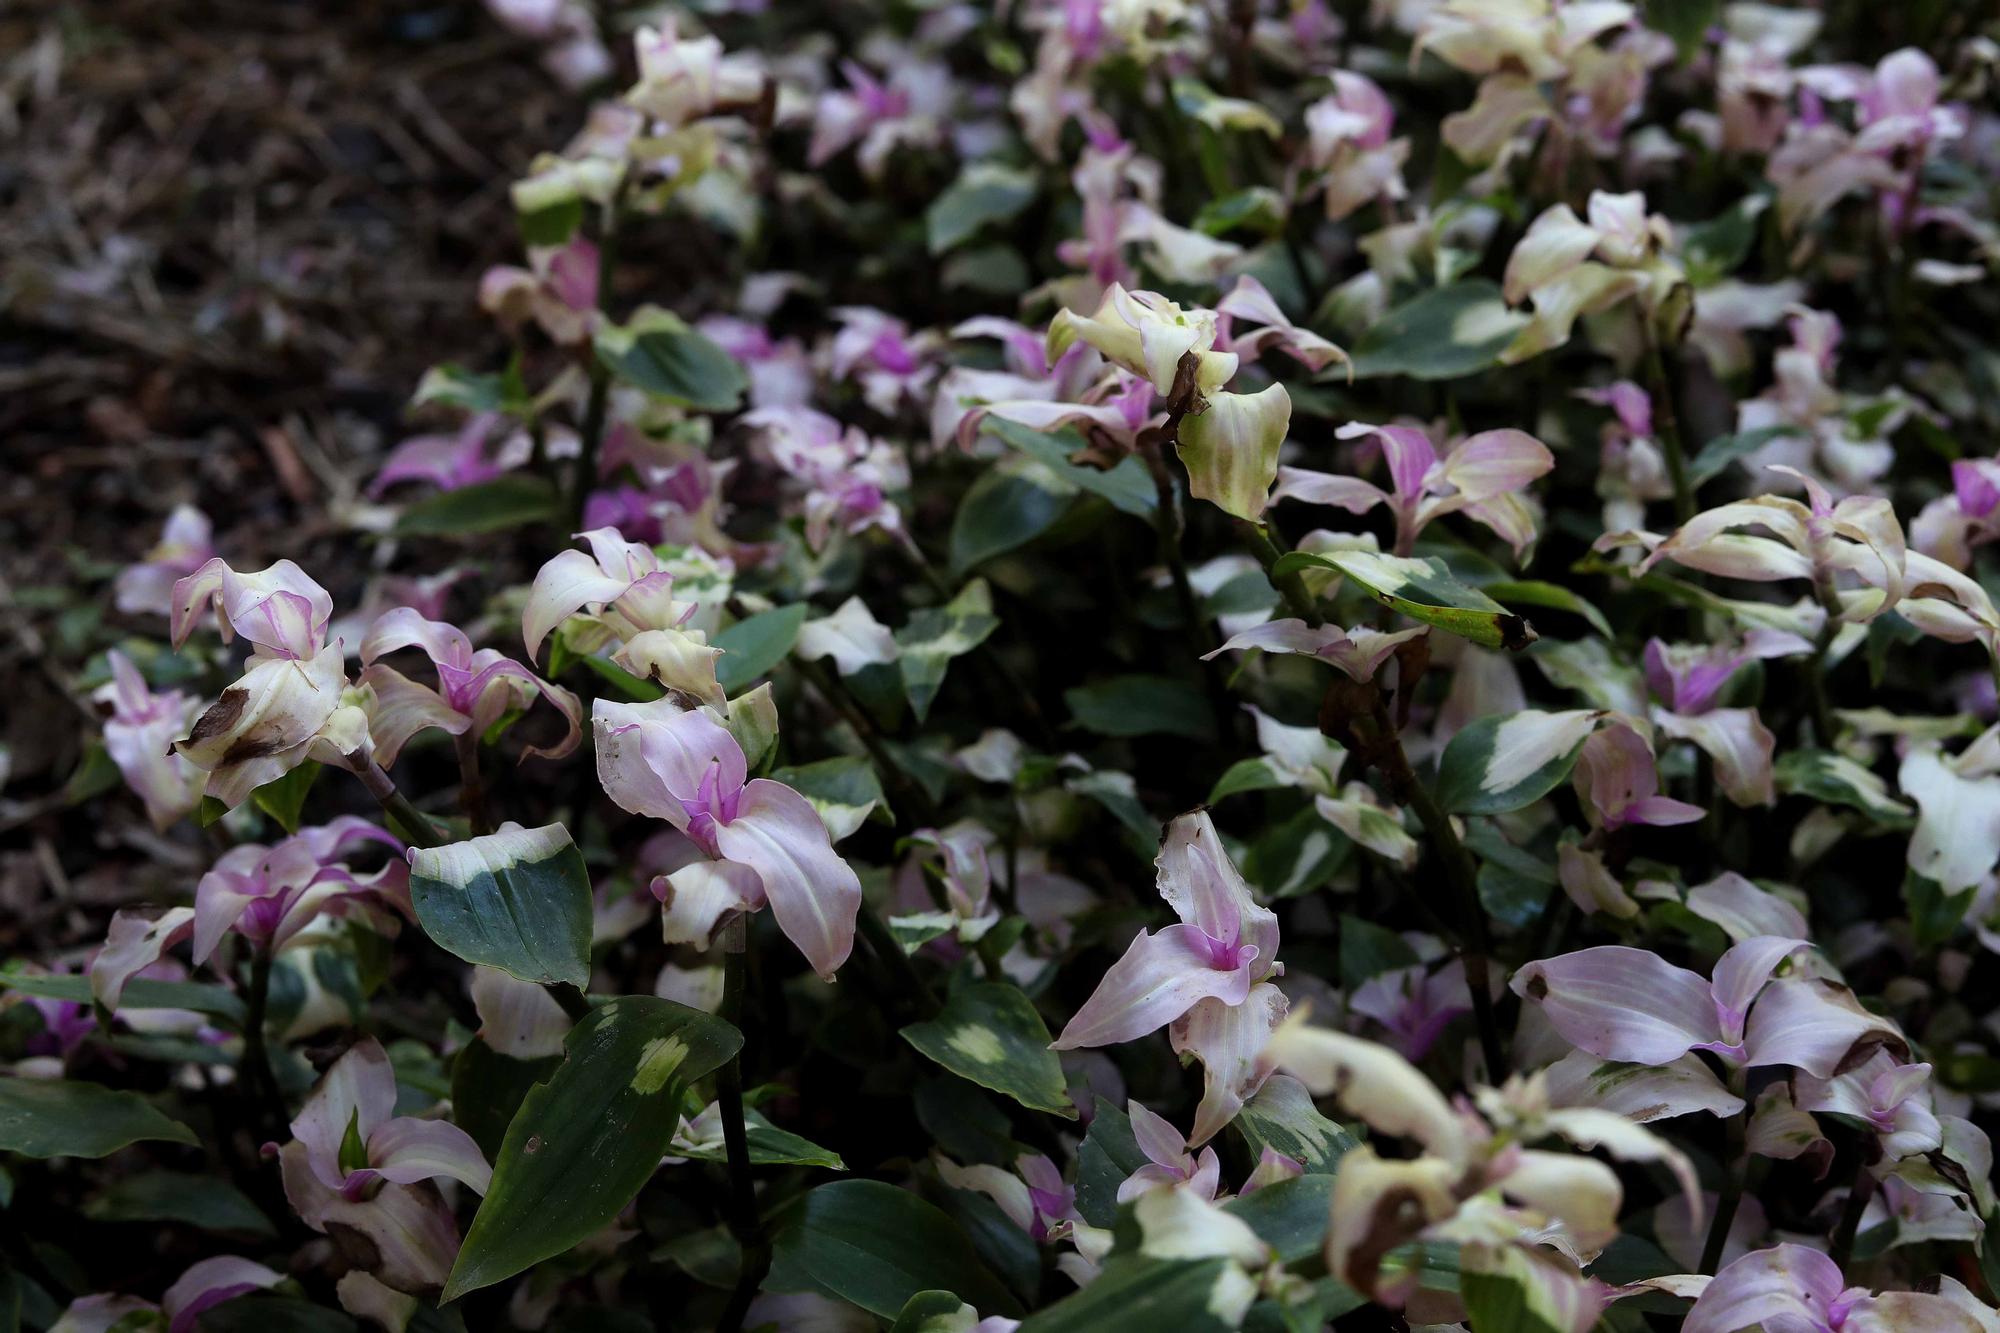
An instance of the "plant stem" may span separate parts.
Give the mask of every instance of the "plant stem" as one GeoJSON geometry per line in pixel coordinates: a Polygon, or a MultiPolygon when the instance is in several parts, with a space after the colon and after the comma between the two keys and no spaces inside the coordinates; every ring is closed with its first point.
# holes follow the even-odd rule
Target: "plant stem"
{"type": "Polygon", "coordinates": [[[1178,490],[1164,460],[1164,442],[1139,450],[1155,483],[1156,497],[1155,523],[1161,559],[1168,568],[1181,615],[1190,636],[1201,642],[1203,648],[1213,646],[1205,642],[1207,634],[1192,587],[1190,575],[1181,544],[1182,522],[1178,490]]]}
{"type": "Polygon", "coordinates": [[[1742,1199],[1748,1162],[1745,1152],[1746,1122],[1747,1110],[1730,1117],[1726,1123],[1726,1144],[1723,1165],[1726,1177],[1705,1242],[1698,1272],[1714,1275],[1721,1262],[1728,1236],[1742,1199]]]}
{"type": "Polygon", "coordinates": [[[429,849],[444,845],[450,839],[435,823],[416,809],[396,787],[389,775],[372,758],[353,770],[388,815],[401,826],[412,845],[429,849]]]}
{"type": "Polygon", "coordinates": [[[240,1076],[250,1102],[249,1121],[258,1135],[275,1138],[290,1118],[270,1063],[266,1034],[269,988],[274,957],[268,944],[257,944],[253,955],[246,997],[240,1076]]]}
{"type": "Polygon", "coordinates": [[[813,688],[854,730],[875,765],[898,791],[899,797],[923,824],[935,824],[939,818],[935,804],[917,781],[908,775],[888,751],[880,732],[873,721],[819,661],[794,655],[790,663],[813,688]]]}
{"type": "Polygon", "coordinates": [[[1489,960],[1492,950],[1489,922],[1478,894],[1476,868],[1446,812],[1414,772],[1379,690],[1375,691],[1375,722],[1384,742],[1377,761],[1397,800],[1413,809],[1429,835],[1456,898],[1469,948],[1461,950],[1489,1083],[1497,1085],[1507,1072],[1490,987],[1489,960]]]}
{"type": "Polygon", "coordinates": [[[1835,736],[1833,719],[1826,682],[1828,652],[1839,628],[1839,623],[1830,612],[1814,644],[1814,650],[1807,663],[1807,687],[1817,741],[1822,748],[1832,749],[1835,736]]]}
{"type": "Polygon", "coordinates": [[[873,907],[864,900],[859,909],[857,923],[860,931],[886,971],[894,974],[898,987],[910,996],[915,1006],[927,1016],[937,1012],[939,1005],[934,993],[918,971],[908,954],[873,907]]]}
{"type": "MultiPolygon", "coordinates": [[[[743,1095],[742,1048],[718,1073],[717,1090],[722,1115],[730,1189],[729,1228],[743,1251],[737,1281],[718,1328],[723,1333],[736,1333],[741,1327],[750,1306],[770,1266],[770,1245],[759,1216],[749,1157],[743,1095]]],[[[747,918],[740,913],[723,931],[724,979],[721,1016],[740,1032],[744,1029],[743,1014],[748,939],[747,918]]]]}
{"type": "Polygon", "coordinates": [[[1861,1219],[1879,1184],[1874,1175],[1858,1157],[1844,1210],[1830,1242],[1829,1255],[1833,1262],[1844,1269],[1851,1255],[1861,1219]]]}
{"type": "Polygon", "coordinates": [[[1300,575],[1295,571],[1281,577],[1272,572],[1283,553],[1272,540],[1264,526],[1244,520],[1238,523],[1240,533],[1293,613],[1310,626],[1317,627],[1324,622],[1300,575]]]}
{"type": "Polygon", "coordinates": [[[1674,493],[1674,503],[1677,522],[1684,525],[1697,512],[1680,428],[1672,383],[1654,331],[1648,326],[1645,332],[1645,363],[1656,434],[1662,447],[1674,493]]]}
{"type": "Polygon", "coordinates": [[[461,776],[460,803],[474,836],[482,836],[492,831],[494,826],[489,813],[480,766],[479,748],[480,738],[471,727],[454,738],[461,776]]]}

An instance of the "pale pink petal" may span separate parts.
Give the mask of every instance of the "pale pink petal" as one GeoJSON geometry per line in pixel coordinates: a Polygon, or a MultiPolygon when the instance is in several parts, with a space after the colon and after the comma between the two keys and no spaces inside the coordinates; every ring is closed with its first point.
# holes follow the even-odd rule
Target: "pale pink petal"
{"type": "Polygon", "coordinates": [[[634,579],[607,572],[593,556],[577,550],[565,550],[543,565],[534,580],[524,612],[522,627],[527,657],[532,662],[549,633],[572,615],[589,606],[607,603],[622,595],[634,579]]]}
{"type": "Polygon", "coordinates": [[[283,1275],[263,1265],[235,1256],[218,1256],[200,1261],[188,1268],[162,1296],[162,1310],[169,1318],[168,1333],[192,1333],[201,1314],[224,1302],[252,1291],[269,1288],[284,1280],[283,1275]]]}
{"type": "Polygon", "coordinates": [[[1907,1043],[1891,1022],[1864,1009],[1845,986],[1819,978],[1782,978],[1767,985],[1751,1011],[1745,1036],[1745,1066],[1788,1065],[1825,1079],[1866,1059],[1877,1048],[1907,1055],[1907,1043]]]}
{"type": "Polygon", "coordinates": [[[1273,504],[1282,499],[1293,499],[1336,507],[1358,514],[1389,500],[1388,495],[1375,485],[1359,478],[1313,471],[1301,468],[1282,466],[1278,469],[1276,484],[1269,497],[1273,504]]]}
{"type": "Polygon", "coordinates": [[[1518,971],[1510,983],[1514,992],[1539,1005],[1553,1026],[1574,1045],[1608,1059],[1651,1065],[1665,1064],[1702,1045],[1721,1039],[1709,983],[1697,974],[1670,964],[1652,952],[1621,946],[1600,946],[1529,964],[1518,971]]]}
{"type": "Polygon", "coordinates": [[[1151,1163],[1174,1173],[1177,1179],[1184,1179],[1194,1166],[1187,1139],[1168,1121],[1136,1101],[1128,1101],[1127,1111],[1135,1143],[1151,1163]]]}
{"type": "Polygon", "coordinates": [[[1135,937],[1125,955],[1107,971],[1094,993],[1076,1013],[1052,1046],[1057,1050],[1114,1045],[1137,1039],[1180,1017],[1198,1001],[1212,996],[1230,1004],[1243,1004],[1252,986],[1248,968],[1215,966],[1209,938],[1193,925],[1178,925],[1135,937]]]}
{"type": "Polygon", "coordinates": [[[340,1148],[351,1122],[365,1144],[375,1129],[392,1118],[397,1097],[394,1071],[384,1048],[372,1037],[360,1040],[326,1070],[291,1124],[292,1135],[307,1151],[311,1173],[328,1189],[338,1190],[347,1175],[339,1167],[340,1148]]]}
{"type": "Polygon", "coordinates": [[[1557,204],[1538,216],[1518,243],[1509,259],[1504,275],[1503,294],[1509,304],[1520,304],[1534,289],[1542,287],[1577,266],[1591,254],[1600,239],[1598,231],[1581,220],[1567,204],[1557,204]]]}
{"type": "Polygon", "coordinates": [[[1269,970],[1278,948],[1278,924],[1274,912],[1256,903],[1245,880],[1232,863],[1206,809],[1198,809],[1175,818],[1166,829],[1156,859],[1157,886],[1162,897],[1184,921],[1199,928],[1212,939],[1255,949],[1256,953],[1243,961],[1259,973],[1269,970]]]}
{"type": "Polygon", "coordinates": [[[1769,936],[1756,936],[1736,944],[1723,954],[1714,967],[1712,982],[1714,999],[1725,1042],[1734,1045],[1742,1040],[1743,1022],[1753,1002],[1781,963],[1799,951],[1811,947],[1804,939],[1769,936]]]}
{"type": "Polygon", "coordinates": [[[1732,939],[1740,941],[1760,934],[1804,939],[1809,933],[1805,916],[1783,898],[1762,889],[1736,872],[1726,871],[1715,879],[1688,891],[1686,904],[1695,914],[1720,926],[1732,939]]]}
{"type": "Polygon", "coordinates": [[[1801,1333],[1830,1327],[1830,1310],[1846,1285],[1838,1266],[1826,1255],[1801,1245],[1785,1244],[1744,1256],[1718,1273],[1689,1312],[1681,1333],[1734,1333],[1760,1326],[1771,1329],[1797,1330],[1801,1333]]]}
{"type": "Polygon", "coordinates": [[[830,980],[851,952],[856,919],[861,903],[861,883],[852,868],[833,850],[826,827],[809,802],[792,788],[766,778],[745,784],[736,818],[715,828],[716,843],[723,857],[755,869],[778,925],[822,978],[830,980]]]}
{"type": "Polygon", "coordinates": [[[1233,1006],[1213,998],[1201,1000],[1170,1026],[1170,1038],[1177,1053],[1192,1053],[1203,1065],[1204,1090],[1189,1141],[1196,1147],[1208,1142],[1234,1119],[1246,1101],[1258,1092],[1275,1067],[1265,1054],[1271,1036],[1285,1016],[1290,1005],[1282,992],[1269,982],[1253,986],[1245,1003],[1233,1006]]]}
{"type": "Polygon", "coordinates": [[[385,769],[393,767],[402,749],[415,734],[435,727],[455,736],[472,727],[472,718],[455,710],[434,690],[411,680],[384,663],[374,663],[363,670],[357,682],[369,693],[363,705],[368,717],[370,735],[374,744],[376,761],[385,769]]]}
{"type": "Polygon", "coordinates": [[[1713,759],[1717,783],[1734,804],[1745,806],[1768,805],[1775,800],[1772,764],[1776,741],[1754,708],[1719,709],[1693,716],[1667,712],[1657,713],[1655,723],[1669,737],[1691,741],[1713,759]]]}
{"type": "Polygon", "coordinates": [[[1547,1070],[1547,1085],[1552,1104],[1597,1107],[1642,1123],[1700,1112],[1727,1118],[1744,1110],[1743,1100],[1729,1092],[1709,1066],[1691,1052],[1663,1065],[1651,1066],[1606,1061],[1586,1051],[1575,1050],[1547,1070]]]}
{"type": "Polygon", "coordinates": [[[112,918],[105,943],[88,967],[93,1001],[107,1012],[116,1013],[126,984],[140,972],[158,961],[167,949],[190,934],[196,921],[196,909],[175,907],[153,918],[130,910],[119,910],[112,918]]]}
{"type": "Polygon", "coordinates": [[[478,1146],[465,1131],[447,1121],[398,1116],[379,1126],[366,1140],[370,1171],[386,1180],[404,1184],[435,1178],[454,1178],[483,1196],[491,1183],[492,1170],[478,1146]]]}
{"type": "Polygon", "coordinates": [[[1441,476],[1470,501],[1479,501],[1518,491],[1554,468],[1554,457],[1547,447],[1530,435],[1516,429],[1500,429],[1474,434],[1455,446],[1442,462],[1441,476]]]}
{"type": "Polygon", "coordinates": [[[405,606],[392,609],[375,618],[364,636],[357,655],[364,664],[404,647],[418,647],[436,664],[467,665],[472,659],[472,644],[463,631],[448,623],[429,619],[413,608],[405,606]]]}
{"type": "Polygon", "coordinates": [[[717,786],[727,792],[743,787],[747,767],[741,747],[728,731],[699,709],[683,711],[668,699],[642,704],[627,704],[598,698],[593,709],[599,778],[608,796],[624,810],[665,820],[684,829],[690,816],[682,802],[696,800],[704,777],[715,768],[717,786]]]}

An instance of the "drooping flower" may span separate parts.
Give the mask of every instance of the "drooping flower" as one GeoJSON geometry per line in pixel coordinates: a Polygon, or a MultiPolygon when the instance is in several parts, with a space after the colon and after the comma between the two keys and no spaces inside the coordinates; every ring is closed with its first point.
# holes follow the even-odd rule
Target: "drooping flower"
{"type": "Polygon", "coordinates": [[[173,749],[173,742],[187,733],[199,709],[194,697],[177,689],[154,694],[139,671],[123,653],[113,649],[106,654],[113,679],[93,693],[93,702],[109,710],[104,725],[104,748],[133,792],[140,797],[155,828],[163,830],[197,808],[207,781],[207,774],[173,749]]]}
{"type": "Polygon", "coordinates": [[[364,1038],[326,1070],[291,1125],[292,1139],[275,1150],[281,1164],[285,1194],[305,1224],[324,1235],[337,1231],[358,1237],[371,1262],[362,1265],[388,1287],[414,1294],[442,1286],[458,1250],[459,1238],[454,1217],[430,1181],[450,1178],[483,1195],[491,1181],[492,1170],[469,1134],[447,1121],[396,1116],[397,1082],[386,1051],[372,1038],[364,1038]]]}
{"type": "MultiPolygon", "coordinates": [[[[521,620],[527,658],[532,663],[550,634],[564,626],[572,650],[591,653],[614,641],[620,645],[611,658],[625,670],[706,703],[719,706],[725,699],[715,676],[715,661],[721,651],[706,641],[716,622],[716,608],[703,602],[681,601],[672,596],[676,578],[651,548],[624,539],[615,529],[601,528],[579,534],[591,551],[566,550],[547,561],[536,575],[521,620]]],[[[726,600],[729,569],[710,561],[704,576],[726,600]]]]}
{"type": "Polygon", "coordinates": [[[1426,433],[1418,427],[1401,425],[1375,426],[1354,421],[1335,433],[1342,439],[1372,438],[1380,447],[1392,484],[1389,491],[1361,478],[1281,466],[1272,500],[1289,499],[1334,506],[1359,515],[1381,504],[1395,517],[1395,555],[1408,556],[1422,530],[1438,518],[1460,512],[1498,533],[1520,555],[1536,536],[1537,516],[1523,495],[1528,484],[1553,469],[1554,457],[1544,445],[1520,430],[1507,429],[1480,432],[1457,442],[1441,456],[1426,433]]]}
{"type": "Polygon", "coordinates": [[[1900,1291],[1871,1294],[1867,1287],[1849,1287],[1834,1259],[1803,1245],[1788,1243],[1750,1253],[1723,1268],[1704,1288],[1683,1323],[1683,1333],[1734,1333],[1751,1326],[1794,1333],[1837,1333],[1841,1330],[1920,1329],[1954,1333],[1981,1333],[1995,1326],[1995,1316],[1955,1279],[1943,1276],[1937,1294],[1900,1291]]]}
{"type": "Polygon", "coordinates": [[[1534,317],[1502,354],[1503,362],[1516,363],[1567,343],[1577,319],[1634,299],[1648,320],[1669,306],[1670,298],[1687,284],[1685,274],[1669,253],[1673,230],[1665,218],[1648,212],[1645,194],[1636,191],[1618,196],[1597,190],[1589,197],[1586,222],[1565,204],[1554,205],[1533,222],[1509,258],[1502,289],[1509,304],[1533,303],[1534,317]]]}
{"type": "Polygon", "coordinates": [[[826,827],[810,803],[791,787],[768,779],[748,780],[743,750],[733,736],[701,709],[682,710],[670,700],[634,705],[598,699],[593,708],[598,774],[608,796],[625,811],[669,822],[699,848],[705,857],[655,881],[653,890],[663,898],[671,937],[705,943],[728,915],[770,906],[779,926],[821,976],[830,980],[850,953],[862,893],[857,875],[833,849],[826,827]]]}
{"type": "Polygon", "coordinates": [[[224,853],[197,885],[192,928],[194,963],[205,963],[227,932],[235,931],[261,950],[276,953],[321,915],[359,919],[381,934],[395,935],[401,919],[409,917],[408,870],[401,841],[380,826],[346,815],[323,826],[309,827],[272,846],[242,844],[224,853]],[[369,842],[384,845],[393,853],[377,871],[362,874],[351,869],[344,858],[369,842]]]}
{"type": "Polygon", "coordinates": [[[425,618],[412,608],[395,608],[378,617],[361,643],[360,658],[365,666],[358,683],[370,693],[367,708],[378,763],[391,767],[404,744],[420,731],[435,727],[453,735],[481,735],[510,710],[525,709],[539,695],[561,713],[568,725],[564,738],[552,747],[527,746],[525,756],[565,757],[581,740],[581,707],[574,693],[546,681],[494,649],[474,650],[468,637],[454,625],[425,618]],[[420,685],[378,659],[405,647],[418,647],[432,662],[438,677],[437,689],[420,685]]]}
{"type": "Polygon", "coordinates": [[[875,527],[893,535],[903,532],[902,512],[894,497],[908,490],[910,479],[908,464],[899,449],[811,408],[761,408],[745,414],[741,423],[751,431],[761,454],[801,486],[803,493],[797,508],[804,520],[807,545],[815,551],[822,550],[835,530],[854,536],[875,527]]]}
{"type": "Polygon", "coordinates": [[[1157,861],[1159,891],[1182,923],[1136,936],[1052,1045],[1059,1050],[1122,1044],[1172,1023],[1175,1049],[1192,1052],[1205,1066],[1205,1087],[1191,1142],[1204,1144],[1225,1126],[1271,1071],[1260,1059],[1264,1040],[1284,1014],[1287,1001],[1270,979],[1283,973],[1275,957],[1279,940],[1276,915],[1257,903],[1227,854],[1205,809],[1180,816],[1168,826],[1157,861]]]}
{"type": "Polygon", "coordinates": [[[239,574],[218,557],[175,584],[171,639],[177,648],[184,644],[204,608],[213,604],[225,642],[238,633],[254,644],[242,677],[200,715],[174,749],[209,775],[204,792],[234,808],[260,787],[311,758],[348,766],[371,754],[366,715],[347,700],[344,654],[339,643],[326,641],[333,607],[330,595],[290,561],[280,561],[260,572],[239,574]]]}
{"type": "Polygon", "coordinates": [[[1394,108],[1379,86],[1363,75],[1346,69],[1332,72],[1333,91],[1307,107],[1304,114],[1308,134],[1307,163],[1319,175],[1315,184],[1323,193],[1327,219],[1338,220],[1379,199],[1398,203],[1407,195],[1401,172],[1410,152],[1410,140],[1389,138],[1394,122],[1394,108]]]}

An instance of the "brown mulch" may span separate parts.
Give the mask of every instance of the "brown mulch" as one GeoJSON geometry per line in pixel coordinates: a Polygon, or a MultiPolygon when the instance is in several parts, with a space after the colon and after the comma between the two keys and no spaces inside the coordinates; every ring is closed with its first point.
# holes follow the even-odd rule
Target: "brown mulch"
{"type": "MultiPolygon", "coordinates": [[[[440,358],[490,363],[500,350],[474,299],[479,272],[518,253],[506,187],[538,151],[566,140],[584,106],[536,67],[534,48],[504,34],[469,0],[198,0],[17,0],[0,11],[0,536],[0,913],[71,892],[63,866],[92,863],[87,847],[65,854],[76,823],[55,817],[86,732],[76,676],[88,654],[121,631],[164,638],[165,624],[123,622],[109,609],[109,572],[149,547],[174,503],[194,502],[216,519],[218,547],[244,563],[339,549],[338,520],[381,453],[404,433],[403,408],[425,366],[440,358]]],[[[151,846],[142,819],[136,829],[91,829],[96,840],[119,836],[157,866],[187,847],[151,846]]]]}

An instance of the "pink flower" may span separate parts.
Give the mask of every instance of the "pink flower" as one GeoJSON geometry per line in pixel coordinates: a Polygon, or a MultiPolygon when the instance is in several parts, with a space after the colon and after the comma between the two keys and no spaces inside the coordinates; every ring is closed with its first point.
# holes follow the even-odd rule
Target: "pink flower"
{"type": "Polygon", "coordinates": [[[745,755],[735,738],[701,709],[682,711],[670,700],[629,706],[599,698],[593,710],[599,778],[607,794],[625,811],[666,821],[687,836],[706,857],[653,883],[669,912],[700,917],[706,934],[727,914],[770,906],[780,928],[828,981],[850,954],[862,893],[857,875],[833,849],[825,824],[807,800],[787,785],[766,779],[747,780],[745,755]]]}
{"type": "Polygon", "coordinates": [[[1391,1044],[1410,1061],[1421,1060],[1452,1021],[1473,1011],[1462,960],[1452,959],[1434,971],[1423,964],[1381,972],[1355,988],[1348,1000],[1349,1008],[1382,1024],[1390,1032],[1391,1044]]]}
{"type": "Polygon", "coordinates": [[[399,482],[427,481],[446,492],[486,482],[528,463],[532,445],[525,433],[513,432],[496,448],[492,447],[495,434],[507,425],[500,413],[486,412],[471,415],[455,433],[414,436],[396,446],[369,484],[368,495],[378,497],[399,482]]]}
{"type": "Polygon", "coordinates": [[[1154,1189],[1184,1187],[1205,1201],[1214,1201],[1219,1185],[1220,1161],[1213,1147],[1203,1147],[1198,1158],[1190,1152],[1188,1141],[1171,1124],[1136,1101],[1128,1101],[1127,1110],[1135,1142],[1149,1161],[1121,1182],[1115,1198],[1122,1204],[1154,1189]]]}
{"type": "Polygon", "coordinates": [[[1168,827],[1156,862],[1159,892],[1182,923],[1137,936],[1051,1046],[1059,1050],[1122,1044],[1173,1023],[1175,1049],[1193,1052],[1205,1066],[1205,1089],[1192,1141],[1202,1144],[1222,1129],[1271,1072],[1260,1058],[1265,1040],[1285,1014],[1285,998],[1269,980],[1283,973],[1275,958],[1279,940],[1276,914],[1255,902],[1244,879],[1232,864],[1205,809],[1179,816],[1168,827]]]}
{"type": "Polygon", "coordinates": [[[180,690],[153,694],[143,677],[124,654],[114,649],[106,653],[113,679],[93,693],[93,701],[110,712],[104,724],[104,747],[132,791],[140,797],[155,828],[163,830],[198,807],[208,774],[173,750],[173,743],[187,733],[199,709],[198,700],[180,690]]]}
{"type": "Polygon", "coordinates": [[[1833,1333],[1896,1329],[1972,1330],[1991,1325],[1993,1315],[1960,1284],[1950,1277],[1942,1278],[1938,1295],[1901,1291],[1873,1295],[1865,1286],[1848,1287],[1838,1266],[1826,1255],[1802,1245],[1788,1243],[1750,1253],[1728,1265],[1709,1282],[1686,1317],[1682,1333],[1733,1333],[1753,1326],[1785,1333],[1833,1333]]]}
{"type": "Polygon", "coordinates": [[[1703,818],[1705,812],[1699,807],[1658,794],[1658,775],[1650,745],[1634,729],[1621,723],[1612,723],[1595,731],[1580,750],[1575,771],[1575,785],[1593,821],[1612,831],[1633,824],[1666,826],[1690,823],[1703,818]]]}
{"type": "Polygon", "coordinates": [[[385,829],[356,817],[341,817],[324,826],[307,828],[273,846],[242,844],[223,854],[197,885],[192,921],[194,963],[202,964],[231,929],[264,951],[276,953],[319,916],[356,917],[381,933],[395,934],[399,915],[408,917],[408,867],[402,858],[403,844],[385,829]],[[356,873],[341,858],[361,845],[378,842],[395,853],[373,873],[356,873]]]}
{"type": "Polygon", "coordinates": [[[509,711],[527,706],[538,695],[555,707],[569,725],[564,738],[553,747],[528,746],[525,755],[564,758],[581,740],[581,706],[574,694],[535,675],[526,667],[490,648],[474,651],[465,633],[442,621],[427,620],[412,608],[396,608],[378,617],[361,644],[360,658],[365,665],[359,683],[372,693],[367,710],[378,763],[390,767],[410,736],[434,726],[456,737],[469,731],[479,736],[509,711]],[[439,680],[436,690],[416,683],[377,659],[405,647],[417,647],[430,658],[439,680]]]}
{"type": "Polygon", "coordinates": [[[144,559],[121,570],[114,583],[114,598],[117,609],[122,613],[171,615],[173,605],[173,588],[177,581],[199,568],[214,555],[211,521],[200,509],[182,503],[170,513],[159,540],[144,559]]]}
{"type": "Polygon", "coordinates": [[[1340,439],[1372,439],[1384,456],[1392,485],[1389,491],[1358,478],[1282,466],[1271,499],[1295,499],[1337,507],[1359,515],[1378,505],[1388,506],[1395,518],[1395,554],[1407,557],[1423,529],[1438,518],[1458,511],[1492,529],[1521,554],[1536,535],[1536,516],[1521,495],[1529,483],[1553,469],[1554,457],[1544,445],[1520,430],[1502,429],[1478,433],[1456,442],[1442,457],[1423,430],[1412,426],[1373,426],[1354,421],[1335,432],[1340,439]]]}

